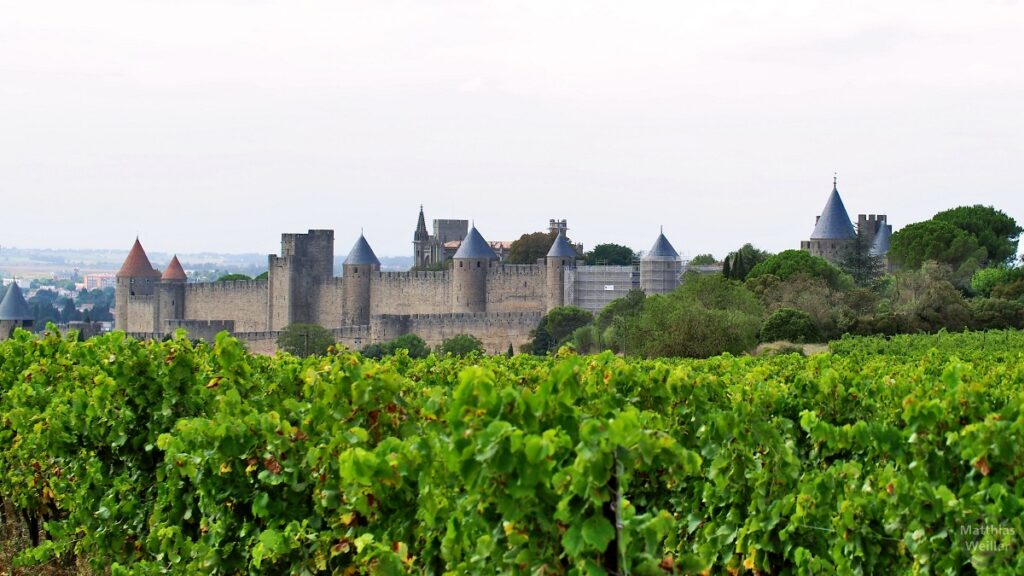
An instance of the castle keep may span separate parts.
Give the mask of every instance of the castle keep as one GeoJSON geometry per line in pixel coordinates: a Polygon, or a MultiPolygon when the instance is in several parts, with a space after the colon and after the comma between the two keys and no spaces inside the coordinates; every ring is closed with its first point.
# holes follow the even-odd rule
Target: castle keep
{"type": "Polygon", "coordinates": [[[465,221],[444,221],[433,237],[427,233],[422,211],[413,237],[416,261],[427,265],[452,260],[443,271],[385,272],[367,240],[361,234],[344,260],[340,277],[334,276],[334,231],[312,229],[305,234],[283,234],[280,255],[268,255],[268,280],[189,283],[176,256],[162,274],[153,268],[138,238],[117,275],[115,303],[115,328],[141,338],[161,337],[183,327],[192,337],[210,340],[222,329],[249,343],[252,351],[272,353],[281,330],[294,323],[312,323],[331,330],[336,340],[354,349],[414,332],[432,346],[458,334],[471,334],[482,340],[487,351],[495,353],[522,346],[545,313],[558,305],[580,305],[594,311],[635,286],[652,293],[669,292],[679,284],[682,264],[677,254],[662,233],[647,257],[640,262],[638,275],[631,267],[580,266],[575,251],[565,237],[565,221],[558,222],[558,232],[546,257],[529,266],[500,263],[497,253],[474,226],[470,226],[450,257],[437,252],[443,240],[465,221]],[[602,283],[605,289],[582,299],[591,277],[602,283]]]}

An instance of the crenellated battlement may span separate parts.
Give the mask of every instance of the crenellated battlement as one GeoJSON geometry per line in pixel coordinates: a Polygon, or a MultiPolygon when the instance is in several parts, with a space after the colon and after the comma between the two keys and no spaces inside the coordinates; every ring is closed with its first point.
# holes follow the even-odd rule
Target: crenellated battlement
{"type": "Polygon", "coordinates": [[[504,276],[528,276],[532,277],[541,276],[545,276],[546,272],[545,266],[536,264],[515,265],[511,264],[501,264],[488,270],[488,278],[504,276]]]}
{"type": "Polygon", "coordinates": [[[235,280],[233,281],[211,282],[186,284],[185,287],[186,294],[214,293],[231,292],[258,290],[266,290],[268,286],[267,280],[235,280]]]}
{"type": "Polygon", "coordinates": [[[420,281],[424,280],[445,281],[449,280],[451,274],[447,271],[406,271],[402,272],[378,272],[374,278],[381,282],[406,282],[414,280],[420,281]]]}

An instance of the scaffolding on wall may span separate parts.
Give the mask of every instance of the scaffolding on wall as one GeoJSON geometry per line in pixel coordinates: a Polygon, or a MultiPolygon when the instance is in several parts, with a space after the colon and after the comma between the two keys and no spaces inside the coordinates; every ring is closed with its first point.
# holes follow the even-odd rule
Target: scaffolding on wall
{"type": "Polygon", "coordinates": [[[639,266],[599,266],[587,266],[566,270],[565,295],[565,302],[596,314],[600,312],[611,301],[625,296],[632,289],[640,287],[639,266]]]}

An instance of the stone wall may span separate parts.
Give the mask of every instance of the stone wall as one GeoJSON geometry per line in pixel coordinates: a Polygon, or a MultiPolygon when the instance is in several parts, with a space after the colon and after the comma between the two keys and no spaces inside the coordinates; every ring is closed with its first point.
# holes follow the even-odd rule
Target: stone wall
{"type": "Polygon", "coordinates": [[[440,344],[446,339],[459,334],[472,334],[481,340],[487,353],[493,354],[506,352],[510,343],[518,353],[523,344],[530,340],[530,333],[539,323],[543,313],[533,312],[460,314],[432,314],[384,315],[372,317],[369,332],[372,341],[386,341],[411,332],[421,337],[432,348],[440,344]]]}
{"type": "Polygon", "coordinates": [[[500,265],[489,272],[487,279],[486,306],[487,313],[536,312],[543,312],[546,308],[546,272],[544,266],[534,265],[500,265]]]}
{"type": "Polygon", "coordinates": [[[235,323],[230,320],[166,320],[163,327],[169,335],[180,329],[184,329],[188,334],[188,338],[195,340],[202,339],[213,345],[217,334],[223,331],[234,333],[235,329],[235,323]]]}
{"type": "Polygon", "coordinates": [[[184,319],[208,321],[215,320],[230,320],[234,322],[235,330],[242,332],[253,332],[267,330],[269,295],[267,281],[248,281],[218,282],[185,285],[184,319]]]}
{"type": "Polygon", "coordinates": [[[424,272],[382,272],[372,279],[370,316],[389,314],[430,314],[445,313],[451,311],[451,288],[452,284],[449,273],[445,271],[424,272]]]}
{"type": "Polygon", "coordinates": [[[156,301],[155,296],[151,295],[135,295],[128,298],[128,315],[127,319],[128,325],[125,331],[132,332],[137,332],[150,333],[156,331],[153,324],[156,301]]]}
{"type": "Polygon", "coordinates": [[[341,277],[335,277],[318,282],[312,291],[314,300],[312,307],[312,322],[328,329],[340,328],[343,324],[342,317],[344,298],[343,281],[341,277]]]}

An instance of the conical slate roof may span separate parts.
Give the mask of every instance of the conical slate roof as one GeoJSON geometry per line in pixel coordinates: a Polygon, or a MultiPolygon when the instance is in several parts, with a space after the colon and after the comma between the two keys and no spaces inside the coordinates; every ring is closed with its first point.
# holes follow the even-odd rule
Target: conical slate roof
{"type": "Polygon", "coordinates": [[[680,257],[674,248],[662,232],[659,235],[651,249],[644,255],[643,259],[648,260],[676,260],[680,257]]]}
{"type": "Polygon", "coordinates": [[[466,237],[460,245],[453,258],[454,259],[478,259],[497,260],[498,256],[477,230],[474,225],[469,231],[466,237]]]}
{"type": "Polygon", "coordinates": [[[153,268],[138,238],[137,238],[134,244],[116,277],[160,277],[162,274],[153,268]]]}
{"type": "Polygon", "coordinates": [[[354,245],[344,262],[343,265],[380,265],[380,262],[362,233],[354,245]]]}
{"type": "Polygon", "coordinates": [[[176,255],[175,255],[164,272],[161,278],[162,281],[187,281],[187,277],[176,255]]]}
{"type": "Polygon", "coordinates": [[[883,222],[876,234],[869,252],[872,256],[881,257],[886,255],[890,248],[891,230],[891,226],[884,222],[883,222]]]}
{"type": "Polygon", "coordinates": [[[562,231],[559,232],[550,249],[546,257],[565,258],[576,258],[576,254],[575,251],[569,243],[562,231]]]}
{"type": "Polygon", "coordinates": [[[0,321],[32,321],[34,317],[17,283],[12,283],[9,287],[0,305],[0,321]]]}
{"type": "Polygon", "coordinates": [[[831,239],[848,239],[856,236],[856,232],[835,185],[810,237],[812,240],[831,239]]]}

